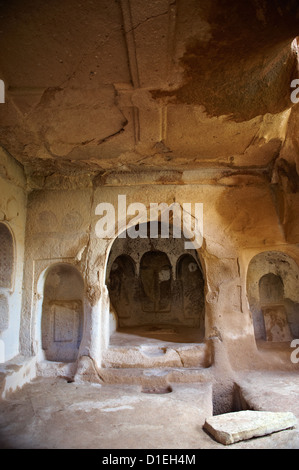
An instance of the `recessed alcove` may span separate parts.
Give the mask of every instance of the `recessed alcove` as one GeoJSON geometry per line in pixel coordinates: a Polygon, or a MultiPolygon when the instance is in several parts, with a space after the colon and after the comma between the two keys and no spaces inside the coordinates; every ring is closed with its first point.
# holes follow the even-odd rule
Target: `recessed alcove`
{"type": "Polygon", "coordinates": [[[13,283],[14,261],[14,243],[12,233],[9,227],[4,223],[0,223],[0,332],[8,329],[9,325],[10,315],[9,303],[9,299],[13,290],[13,283]]]}
{"type": "Polygon", "coordinates": [[[259,282],[259,290],[260,302],[265,328],[265,335],[264,340],[276,342],[289,342],[293,339],[287,317],[287,311],[284,304],[284,287],[282,279],[278,276],[269,272],[261,278],[259,282]]]}
{"type": "Polygon", "coordinates": [[[83,332],[83,326],[84,284],[81,276],[77,269],[70,265],[64,264],[57,264],[50,268],[45,279],[41,326],[42,332],[42,348],[44,352],[46,360],[58,362],[74,362],[77,358],[83,332]]]}
{"type": "MultiPolygon", "coordinates": [[[[83,2],[1,1],[1,61],[0,96],[5,81],[5,103],[0,104],[0,446],[35,448],[191,448],[218,447],[200,428],[208,416],[247,408],[291,410],[299,417],[298,396],[299,376],[299,104],[298,61],[299,55],[299,3],[294,0],[172,1],[103,0],[83,2]]],[[[240,445],[235,447],[299,447],[299,431],[295,430],[240,445]]]]}
{"type": "Polygon", "coordinates": [[[202,267],[195,249],[185,249],[184,239],[173,237],[173,226],[170,227],[169,238],[161,238],[161,224],[159,224],[158,236],[151,239],[149,229],[147,238],[132,238],[122,235],[115,239],[111,249],[107,265],[107,272],[106,281],[110,297],[111,309],[116,317],[117,331],[110,337],[110,344],[122,344],[126,336],[126,343],[143,344],[146,338],[151,338],[155,341],[175,342],[179,343],[200,342],[204,341],[204,279],[202,267]],[[120,336],[122,332],[125,336],[120,336]]]}
{"type": "Polygon", "coordinates": [[[13,239],[12,234],[10,230],[6,224],[0,222],[0,288],[8,289],[12,289],[13,278],[14,254],[13,239]]]}
{"type": "Polygon", "coordinates": [[[247,275],[247,289],[249,305],[252,315],[255,337],[257,344],[261,347],[268,349],[271,343],[276,348],[279,343],[289,346],[292,339],[298,337],[299,331],[299,295],[298,291],[299,273],[299,267],[291,257],[285,253],[274,251],[260,253],[253,258],[249,264],[247,275]],[[265,342],[269,344],[265,346],[265,342]]]}

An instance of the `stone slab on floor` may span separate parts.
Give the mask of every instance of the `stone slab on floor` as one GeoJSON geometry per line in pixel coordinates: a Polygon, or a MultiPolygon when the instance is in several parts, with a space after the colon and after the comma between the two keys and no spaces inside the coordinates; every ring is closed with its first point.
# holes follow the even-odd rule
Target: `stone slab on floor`
{"type": "Polygon", "coordinates": [[[240,388],[241,394],[249,409],[253,409],[259,411],[276,411],[274,412],[292,411],[299,420],[299,376],[298,372],[282,371],[253,371],[239,374],[238,373],[237,383],[240,388]]]}
{"type": "Polygon", "coordinates": [[[239,441],[251,439],[251,438],[264,436],[275,432],[293,428],[297,426],[297,420],[294,414],[290,412],[273,412],[261,411],[245,410],[243,411],[233,412],[207,418],[204,425],[204,429],[210,434],[219,442],[225,445],[229,445],[239,441]]]}

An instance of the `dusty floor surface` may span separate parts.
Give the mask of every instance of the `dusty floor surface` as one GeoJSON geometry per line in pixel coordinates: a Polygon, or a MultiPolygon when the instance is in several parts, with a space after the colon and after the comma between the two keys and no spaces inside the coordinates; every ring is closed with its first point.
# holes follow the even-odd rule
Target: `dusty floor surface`
{"type": "MultiPolygon", "coordinates": [[[[214,441],[202,428],[206,416],[212,413],[211,395],[212,389],[210,383],[194,384],[172,384],[172,392],[163,394],[143,393],[139,386],[125,385],[97,385],[69,383],[64,379],[38,378],[0,402],[0,448],[6,449],[189,449],[299,449],[299,428],[279,432],[272,435],[241,442],[230,446],[224,446],[214,441]]],[[[265,372],[261,371],[240,374],[238,384],[241,388],[243,395],[256,409],[272,411],[292,411],[299,419],[299,379],[298,374],[282,372],[265,372]]]]}

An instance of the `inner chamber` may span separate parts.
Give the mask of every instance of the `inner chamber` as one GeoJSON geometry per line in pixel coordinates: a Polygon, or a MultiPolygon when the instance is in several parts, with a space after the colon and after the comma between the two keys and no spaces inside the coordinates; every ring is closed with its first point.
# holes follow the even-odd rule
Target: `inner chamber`
{"type": "MultiPolygon", "coordinates": [[[[204,278],[202,269],[196,249],[185,249],[183,238],[174,238],[171,226],[168,238],[161,238],[161,223],[159,223],[158,238],[131,238],[122,234],[113,243],[108,261],[106,282],[109,293],[112,313],[115,317],[118,331],[138,331],[141,335],[154,337],[155,334],[168,333],[169,340],[185,342],[198,342],[203,340],[205,332],[204,319],[204,278]]],[[[147,224],[147,234],[150,235],[149,224],[147,224]]],[[[141,229],[139,233],[145,233],[141,229]]]]}

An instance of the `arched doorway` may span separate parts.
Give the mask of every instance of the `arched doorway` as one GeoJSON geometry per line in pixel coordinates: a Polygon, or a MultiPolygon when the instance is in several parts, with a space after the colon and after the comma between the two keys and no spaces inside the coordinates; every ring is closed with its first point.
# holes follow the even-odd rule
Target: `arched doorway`
{"type": "Polygon", "coordinates": [[[84,285],[82,277],[75,267],[67,264],[57,264],[49,269],[45,280],[41,327],[42,331],[42,348],[44,352],[46,360],[60,362],[74,362],[77,358],[83,332],[83,322],[84,310],[83,306],[84,296],[84,285]]]}

